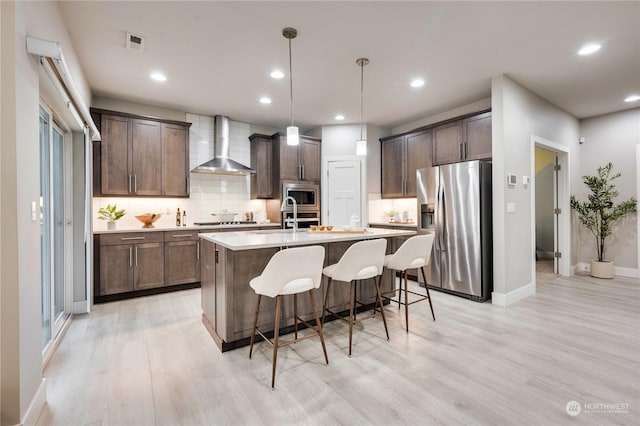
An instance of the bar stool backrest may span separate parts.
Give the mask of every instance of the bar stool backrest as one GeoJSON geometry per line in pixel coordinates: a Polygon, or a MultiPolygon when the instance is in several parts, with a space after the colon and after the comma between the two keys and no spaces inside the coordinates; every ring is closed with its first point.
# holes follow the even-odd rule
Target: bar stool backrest
{"type": "Polygon", "coordinates": [[[362,279],[371,278],[382,274],[387,243],[387,239],[375,239],[355,243],[348,248],[339,261],[332,275],[332,278],[339,281],[349,282],[355,279],[362,279]]]}
{"type": "Polygon", "coordinates": [[[430,260],[434,238],[434,234],[427,234],[412,237],[405,241],[396,251],[387,263],[386,267],[394,270],[403,271],[409,268],[418,268],[427,265],[430,260]]]}
{"type": "Polygon", "coordinates": [[[313,284],[316,289],[320,286],[325,253],[324,247],[320,246],[307,246],[309,247],[291,248],[282,250],[274,254],[264,269],[257,284],[256,292],[263,294],[269,297],[274,297],[278,295],[285,285],[295,280],[308,278],[312,280],[313,284]]]}

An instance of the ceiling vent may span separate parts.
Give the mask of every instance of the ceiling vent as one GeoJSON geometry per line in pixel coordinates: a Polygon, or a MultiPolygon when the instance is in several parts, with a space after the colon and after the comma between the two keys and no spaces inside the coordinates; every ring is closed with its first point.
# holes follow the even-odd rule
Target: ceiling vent
{"type": "Polygon", "coordinates": [[[145,38],[141,36],[128,32],[126,34],[126,48],[130,50],[139,51],[143,51],[145,44],[145,38]]]}

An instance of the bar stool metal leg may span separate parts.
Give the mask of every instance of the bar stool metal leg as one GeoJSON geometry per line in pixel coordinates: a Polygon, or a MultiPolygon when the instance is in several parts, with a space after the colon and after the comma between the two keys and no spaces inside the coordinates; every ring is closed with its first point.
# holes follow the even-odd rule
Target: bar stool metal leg
{"type": "Polygon", "coordinates": [[[281,308],[281,302],[282,296],[278,295],[276,298],[276,309],[274,331],[273,353],[272,374],[272,388],[274,388],[275,382],[276,365],[277,359],[278,344],[279,332],[281,308]]]}
{"type": "Polygon", "coordinates": [[[376,277],[378,278],[374,278],[374,280],[376,288],[376,295],[377,299],[380,309],[384,325],[387,338],[388,341],[389,339],[389,335],[388,330],[385,313],[384,312],[384,307],[382,302],[380,286],[380,282],[381,276],[376,277]]]}
{"type": "Polygon", "coordinates": [[[322,323],[321,323],[317,312],[317,308],[313,293],[313,290],[309,290],[310,299],[312,306],[316,323],[317,328],[320,338],[326,363],[329,364],[327,352],[324,338],[322,328],[322,323]]]}
{"type": "Polygon", "coordinates": [[[298,337],[298,318],[297,305],[298,307],[297,300],[297,294],[295,294],[293,295],[294,301],[294,335],[296,340],[298,337]]]}
{"type": "Polygon", "coordinates": [[[250,342],[250,349],[249,358],[251,358],[252,354],[252,350],[253,348],[256,331],[258,318],[259,314],[260,303],[261,299],[261,295],[258,295],[258,299],[256,309],[255,317],[253,327],[253,329],[250,342]]]}
{"type": "Polygon", "coordinates": [[[351,281],[351,298],[350,302],[349,325],[349,358],[352,354],[352,335],[354,318],[355,298],[356,293],[355,288],[355,281],[351,281]]]}
{"type": "Polygon", "coordinates": [[[425,287],[432,315],[434,322],[435,320],[435,316],[433,308],[432,303],[430,296],[428,285],[428,281],[427,281],[424,269],[424,267],[419,268],[421,269],[422,275],[425,283],[425,287]]]}
{"type": "MultiPolygon", "coordinates": [[[[397,299],[398,305],[398,310],[400,310],[402,304],[401,301],[402,291],[403,287],[402,284],[403,280],[402,279],[402,275],[401,275],[399,280],[399,284],[398,301],[397,299]]],[[[393,278],[394,282],[396,278],[396,271],[392,270],[393,278]]],[[[394,283],[394,288],[395,286],[395,281],[394,283]]]]}
{"type": "MultiPolygon", "coordinates": [[[[409,331],[408,310],[409,303],[408,296],[408,283],[407,270],[405,270],[403,274],[404,275],[405,293],[405,311],[406,329],[406,333],[410,332],[409,331]]],[[[399,297],[400,299],[400,294],[399,297]]]]}

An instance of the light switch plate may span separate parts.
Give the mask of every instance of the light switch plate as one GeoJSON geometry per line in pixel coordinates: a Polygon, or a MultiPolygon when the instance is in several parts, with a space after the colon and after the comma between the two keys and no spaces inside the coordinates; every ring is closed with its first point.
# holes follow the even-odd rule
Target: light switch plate
{"type": "Polygon", "coordinates": [[[523,176],[523,184],[525,185],[529,185],[531,180],[529,176],[523,176]]]}
{"type": "Polygon", "coordinates": [[[508,203],[507,204],[507,213],[515,213],[516,209],[515,203],[511,202],[510,202],[508,203]]]}

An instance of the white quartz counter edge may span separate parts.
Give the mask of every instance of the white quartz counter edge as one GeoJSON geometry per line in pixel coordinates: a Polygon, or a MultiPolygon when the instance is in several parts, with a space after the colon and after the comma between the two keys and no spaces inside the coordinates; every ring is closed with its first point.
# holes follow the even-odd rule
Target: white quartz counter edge
{"type": "Polygon", "coordinates": [[[93,231],[94,234],[129,233],[134,232],[145,232],[168,231],[192,231],[194,230],[203,231],[231,229],[245,228],[249,229],[267,227],[279,229],[282,225],[279,223],[265,223],[261,224],[242,224],[220,225],[194,226],[189,226],[179,227],[175,226],[171,227],[161,227],[147,228],[137,227],[133,228],[129,227],[123,228],[118,228],[114,230],[110,230],[102,229],[93,231]]]}
{"type": "Polygon", "coordinates": [[[360,234],[337,233],[335,234],[316,234],[303,231],[295,233],[284,231],[247,231],[216,233],[199,233],[201,238],[235,251],[279,247],[287,247],[303,245],[322,244],[334,242],[352,241],[369,239],[416,235],[416,231],[393,229],[373,229],[368,229],[366,233],[360,234]]]}
{"type": "Polygon", "coordinates": [[[369,225],[372,226],[374,225],[377,226],[402,227],[410,228],[414,229],[417,228],[417,224],[415,222],[411,223],[406,223],[382,222],[370,222],[369,225]]]}

